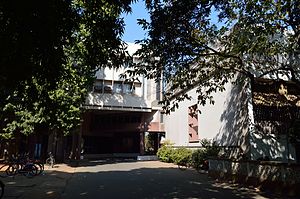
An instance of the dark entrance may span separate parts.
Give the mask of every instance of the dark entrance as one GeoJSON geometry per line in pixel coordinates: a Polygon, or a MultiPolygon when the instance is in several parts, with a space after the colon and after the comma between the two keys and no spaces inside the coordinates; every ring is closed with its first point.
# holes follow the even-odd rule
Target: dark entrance
{"type": "Polygon", "coordinates": [[[83,145],[84,151],[84,153],[89,154],[102,154],[123,153],[139,153],[139,133],[135,132],[129,132],[127,133],[113,133],[109,135],[105,136],[83,136],[84,146],[83,145]]]}

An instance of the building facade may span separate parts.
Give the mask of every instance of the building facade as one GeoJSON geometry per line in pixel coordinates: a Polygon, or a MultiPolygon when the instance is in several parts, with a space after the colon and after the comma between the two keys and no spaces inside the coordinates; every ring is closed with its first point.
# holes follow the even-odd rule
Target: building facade
{"type": "MultiPolygon", "coordinates": [[[[243,154],[249,159],[256,160],[262,158],[287,162],[295,162],[297,154],[297,145],[293,144],[288,137],[289,129],[285,124],[291,124],[292,120],[287,121],[281,120],[287,117],[283,110],[294,110],[299,114],[299,106],[295,104],[293,105],[289,104],[287,99],[283,99],[281,105],[270,105],[269,100],[277,102],[283,97],[277,92],[281,85],[276,80],[256,79],[252,82],[249,78],[239,84],[227,83],[225,86],[227,91],[215,93],[214,96],[215,103],[202,106],[197,105],[197,97],[196,88],[186,92],[193,98],[179,103],[179,108],[164,117],[165,124],[166,138],[175,146],[192,147],[201,147],[201,139],[210,139],[220,146],[230,148],[235,150],[233,155],[243,154]],[[272,95],[273,99],[262,97],[272,95]],[[269,103],[262,104],[259,99],[269,103]],[[201,112],[196,111],[198,108],[201,112]]],[[[287,80],[284,84],[288,84],[287,80]]],[[[295,99],[295,93],[293,93],[295,99]]]]}
{"type": "MultiPolygon", "coordinates": [[[[85,157],[90,158],[95,157],[118,156],[135,156],[144,154],[146,152],[145,145],[145,135],[153,134],[155,146],[152,147],[157,150],[160,138],[164,133],[164,128],[161,119],[160,107],[156,106],[161,94],[160,85],[151,80],[141,77],[133,81],[129,81],[121,78],[120,74],[124,73],[127,68],[123,67],[118,69],[112,68],[104,68],[96,72],[96,80],[93,86],[93,90],[88,95],[85,103],[83,107],[85,110],[83,117],[80,133],[76,134],[79,138],[75,138],[75,144],[81,147],[80,151],[83,152],[85,157]]],[[[139,45],[133,44],[128,44],[128,50],[131,55],[139,48],[139,45]]],[[[138,57],[134,56],[132,61],[137,62],[140,61],[138,57]]]]}

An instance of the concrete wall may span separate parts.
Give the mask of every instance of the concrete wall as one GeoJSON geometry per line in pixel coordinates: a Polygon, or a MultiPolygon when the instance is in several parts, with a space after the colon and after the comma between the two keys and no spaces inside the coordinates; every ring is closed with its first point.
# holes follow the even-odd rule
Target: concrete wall
{"type": "MultiPolygon", "coordinates": [[[[152,80],[148,80],[141,76],[134,80],[135,88],[133,93],[118,93],[113,91],[112,93],[90,92],[86,100],[86,105],[91,106],[110,106],[127,107],[148,108],[152,108],[152,102],[156,100],[156,96],[159,91],[156,83],[152,80]]],[[[120,75],[124,73],[128,68],[125,66],[117,69],[115,68],[105,68],[99,69],[96,73],[96,79],[95,86],[97,83],[102,84],[106,80],[110,81],[109,83],[113,88],[114,82],[118,82],[118,83],[122,82],[126,83],[124,77],[123,79],[120,75]]],[[[127,49],[130,55],[137,51],[141,46],[137,44],[129,43],[127,49]]],[[[133,56],[133,61],[137,63],[141,61],[137,56],[133,56]]]]}
{"type": "MultiPolygon", "coordinates": [[[[101,81],[104,80],[111,80],[112,82],[112,87],[115,81],[121,82],[120,81],[124,82],[126,80],[120,77],[121,74],[125,73],[126,68],[113,69],[115,68],[105,68],[103,69],[99,69],[96,73],[96,79],[101,81]]],[[[139,97],[143,97],[145,96],[145,92],[149,92],[151,91],[147,91],[147,82],[144,77],[140,77],[136,80],[135,81],[135,90],[134,95],[135,95],[139,97]]],[[[96,82],[95,86],[97,84],[96,82]]],[[[154,90],[153,92],[155,92],[154,90]]]]}
{"type": "Polygon", "coordinates": [[[144,98],[136,96],[129,94],[123,94],[125,95],[119,94],[95,93],[89,93],[86,100],[86,105],[97,106],[110,106],[127,107],[146,108],[151,108],[151,103],[150,101],[146,101],[144,98]]]}
{"type": "MultiPolygon", "coordinates": [[[[225,146],[240,146],[242,150],[238,151],[247,155],[247,157],[253,160],[267,156],[271,160],[276,160],[286,162],[296,162],[295,147],[289,143],[285,135],[277,135],[273,132],[265,133],[260,132],[255,126],[255,119],[253,115],[251,87],[249,80],[236,85],[228,83],[226,86],[226,91],[221,93],[215,93],[214,95],[215,105],[208,104],[203,107],[199,107],[202,113],[198,115],[198,129],[199,139],[207,138],[216,141],[218,145],[225,146]]],[[[186,100],[179,104],[179,108],[170,114],[165,116],[165,121],[166,139],[171,141],[176,146],[200,146],[200,143],[189,143],[188,126],[188,107],[197,103],[197,95],[194,89],[187,93],[193,96],[191,101],[186,100]]]]}
{"type": "MultiPolygon", "coordinates": [[[[230,83],[225,85],[227,91],[216,93],[214,95],[215,105],[208,104],[203,107],[198,105],[201,112],[201,114],[198,113],[198,131],[199,139],[207,138],[212,139],[220,145],[227,146],[242,145],[244,150],[248,151],[247,145],[249,146],[248,142],[249,122],[248,117],[249,87],[249,83],[246,81],[238,85],[234,85],[230,83]]],[[[197,97],[196,88],[188,92],[192,97],[191,101],[186,100],[179,104],[179,108],[170,114],[165,116],[165,121],[166,139],[171,141],[177,146],[200,146],[200,143],[189,143],[188,126],[188,107],[197,103],[197,97]]]]}
{"type": "Polygon", "coordinates": [[[191,90],[193,91],[187,92],[193,96],[190,102],[186,100],[184,101],[179,104],[179,108],[175,110],[176,111],[170,113],[170,115],[166,115],[164,116],[164,120],[166,135],[166,140],[169,140],[177,146],[189,146],[188,123],[188,107],[193,105],[197,103],[197,101],[195,95],[195,90],[191,90]]]}
{"type": "Polygon", "coordinates": [[[266,156],[271,160],[275,160],[285,162],[295,162],[296,160],[295,147],[290,143],[289,143],[286,135],[264,134],[259,133],[261,132],[254,132],[250,134],[251,158],[253,161],[266,156]]]}
{"type": "Polygon", "coordinates": [[[256,187],[260,187],[261,190],[268,190],[279,194],[284,194],[283,196],[289,195],[293,196],[297,195],[299,198],[300,192],[299,188],[300,182],[300,169],[299,165],[295,164],[290,164],[266,161],[234,161],[223,159],[209,159],[209,175],[214,178],[232,181],[236,183],[245,183],[256,187]]]}

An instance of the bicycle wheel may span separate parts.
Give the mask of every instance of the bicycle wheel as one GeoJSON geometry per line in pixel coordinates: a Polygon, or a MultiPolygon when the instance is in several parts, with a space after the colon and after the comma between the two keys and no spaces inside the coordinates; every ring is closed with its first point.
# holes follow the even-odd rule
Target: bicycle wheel
{"type": "Polygon", "coordinates": [[[30,165],[25,165],[21,172],[23,173],[23,175],[30,178],[36,176],[38,172],[38,168],[33,164],[28,164],[30,165]]]}
{"type": "Polygon", "coordinates": [[[44,164],[40,162],[41,163],[34,163],[34,164],[37,168],[38,170],[37,175],[39,175],[43,173],[44,169],[44,164]]]}
{"type": "Polygon", "coordinates": [[[4,183],[0,180],[0,190],[1,188],[0,193],[0,199],[3,197],[4,193],[4,187],[5,187],[4,183]]]}
{"type": "Polygon", "coordinates": [[[17,164],[9,164],[6,170],[5,171],[7,176],[12,176],[16,175],[17,170],[19,169],[19,165],[17,164]]]}
{"type": "Polygon", "coordinates": [[[35,176],[38,175],[39,171],[37,166],[33,164],[32,166],[31,164],[31,169],[29,173],[31,176],[35,176]]]}
{"type": "Polygon", "coordinates": [[[7,171],[9,169],[10,165],[6,163],[7,164],[2,165],[0,168],[0,177],[7,177],[8,176],[7,171]]]}

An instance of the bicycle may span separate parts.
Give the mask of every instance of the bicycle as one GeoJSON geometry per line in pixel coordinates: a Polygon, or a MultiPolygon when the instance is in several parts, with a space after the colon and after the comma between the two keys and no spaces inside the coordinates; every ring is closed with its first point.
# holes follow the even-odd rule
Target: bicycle
{"type": "Polygon", "coordinates": [[[44,171],[44,163],[42,161],[38,160],[32,160],[34,161],[30,161],[38,168],[38,173],[37,174],[39,175],[43,173],[44,171]]]}
{"type": "Polygon", "coordinates": [[[23,154],[25,155],[21,156],[18,158],[19,162],[23,163],[21,164],[31,163],[35,165],[36,168],[37,166],[38,172],[37,170],[37,175],[39,175],[43,173],[44,169],[44,164],[41,160],[31,159],[29,158],[29,154],[23,154]]]}
{"type": "Polygon", "coordinates": [[[55,161],[54,157],[50,151],[49,153],[49,158],[46,159],[46,165],[47,165],[52,168],[54,167],[55,161]]]}
{"type": "Polygon", "coordinates": [[[15,172],[16,166],[12,164],[11,163],[6,161],[6,162],[3,163],[3,165],[1,165],[0,170],[0,177],[2,177],[13,176],[15,172]]]}
{"type": "Polygon", "coordinates": [[[15,172],[15,176],[17,174],[21,174],[27,177],[32,177],[37,175],[38,173],[38,168],[32,163],[29,162],[22,165],[19,165],[16,170],[15,172]]]}
{"type": "Polygon", "coordinates": [[[28,156],[24,155],[25,156],[17,156],[11,155],[13,156],[9,159],[11,160],[6,162],[0,167],[1,173],[0,177],[14,176],[18,174],[21,174],[28,177],[32,177],[37,175],[38,173],[39,175],[39,168],[34,163],[30,162],[28,156]]]}

